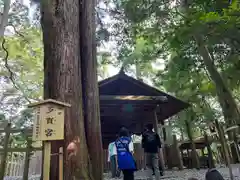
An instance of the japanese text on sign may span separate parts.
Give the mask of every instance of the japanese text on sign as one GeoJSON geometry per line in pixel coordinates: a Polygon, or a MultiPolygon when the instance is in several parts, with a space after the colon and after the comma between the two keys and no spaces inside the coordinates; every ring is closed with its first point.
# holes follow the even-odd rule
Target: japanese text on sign
{"type": "Polygon", "coordinates": [[[37,141],[41,140],[41,131],[40,116],[40,107],[39,107],[37,108],[36,108],[35,112],[35,116],[33,130],[33,141],[37,141]]]}
{"type": "Polygon", "coordinates": [[[41,122],[42,124],[41,140],[60,140],[64,138],[64,114],[63,109],[56,106],[54,106],[48,105],[44,107],[44,112],[43,117],[41,122]]]}

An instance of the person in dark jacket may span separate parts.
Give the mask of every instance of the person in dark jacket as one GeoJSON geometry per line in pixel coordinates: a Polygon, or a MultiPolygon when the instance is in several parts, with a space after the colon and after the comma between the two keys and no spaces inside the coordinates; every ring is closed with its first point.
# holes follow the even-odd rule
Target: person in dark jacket
{"type": "Polygon", "coordinates": [[[159,135],[155,132],[153,132],[153,126],[152,124],[148,124],[145,129],[145,131],[142,136],[142,147],[144,150],[145,155],[146,159],[147,175],[149,179],[152,179],[152,173],[151,169],[153,168],[155,174],[155,178],[156,180],[160,180],[159,163],[159,158],[158,154],[159,152],[159,148],[161,148],[161,143],[159,135]]]}

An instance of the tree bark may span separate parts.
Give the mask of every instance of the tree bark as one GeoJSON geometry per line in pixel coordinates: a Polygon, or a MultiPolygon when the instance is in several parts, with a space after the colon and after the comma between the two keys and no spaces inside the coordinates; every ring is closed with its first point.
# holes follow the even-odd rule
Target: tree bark
{"type": "MultiPolygon", "coordinates": [[[[41,1],[41,10],[42,16],[41,21],[43,33],[44,53],[44,99],[50,98],[69,103],[71,104],[71,108],[67,108],[65,111],[65,137],[64,141],[56,141],[52,143],[52,153],[58,153],[59,147],[63,146],[65,150],[69,142],[73,140],[74,137],[79,137],[80,141],[79,150],[76,156],[75,164],[67,157],[65,151],[64,164],[64,179],[69,180],[77,179],[88,180],[89,177],[87,172],[89,168],[88,153],[88,149],[86,144],[85,131],[82,109],[82,89],[80,56],[79,29],[79,1],[71,0],[52,0],[50,1],[41,1]]],[[[51,156],[50,180],[58,180],[58,156],[51,156]]]]}
{"type": "Polygon", "coordinates": [[[87,143],[91,160],[92,166],[92,171],[93,179],[98,180],[102,180],[103,170],[103,154],[102,143],[101,128],[100,117],[99,100],[99,96],[97,76],[97,70],[96,47],[96,41],[95,32],[96,28],[95,13],[95,0],[83,0],[81,6],[80,25],[80,29],[81,55],[82,75],[82,79],[83,87],[82,85],[84,108],[84,113],[86,132],[87,139],[87,143]]]}

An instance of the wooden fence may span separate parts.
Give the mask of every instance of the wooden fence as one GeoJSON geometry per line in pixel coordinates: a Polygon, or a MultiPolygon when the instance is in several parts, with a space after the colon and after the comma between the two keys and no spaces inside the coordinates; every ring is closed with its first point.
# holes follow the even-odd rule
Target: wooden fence
{"type": "MultiPolygon", "coordinates": [[[[7,159],[6,163],[5,176],[23,176],[24,171],[25,159],[26,153],[22,152],[13,152],[15,153],[10,153],[7,159]]],[[[29,168],[29,172],[27,173],[30,175],[28,176],[41,174],[41,167],[42,157],[42,153],[41,151],[37,151],[30,157],[29,168]]]]}
{"type": "MultiPolygon", "coordinates": [[[[24,170],[24,165],[26,154],[27,153],[21,152],[12,152],[14,153],[9,153],[9,155],[7,159],[6,164],[5,176],[23,176],[24,170]]],[[[33,175],[37,175],[41,174],[42,155],[42,151],[37,151],[30,157],[29,168],[29,176],[33,175]]],[[[145,167],[145,160],[143,155],[141,154],[135,154],[135,157],[138,168],[141,169],[145,167]]],[[[104,163],[104,172],[106,172],[110,171],[110,164],[107,160],[108,155],[106,150],[103,151],[104,163]]],[[[1,158],[0,160],[1,162],[1,158]]]]}
{"type": "Polygon", "coordinates": [[[33,174],[41,173],[41,154],[36,151],[40,151],[43,149],[40,147],[33,147],[33,144],[31,138],[32,134],[32,130],[30,129],[16,129],[11,127],[11,123],[10,123],[5,122],[0,124],[0,135],[4,134],[4,138],[3,146],[0,150],[0,180],[4,180],[4,176],[22,176],[24,180],[28,180],[28,175],[33,174]],[[13,141],[14,143],[14,137],[20,137],[20,136],[24,138],[23,141],[22,145],[19,147],[15,147],[13,141]],[[14,136],[13,135],[13,134],[17,134],[18,135],[14,136]]]}

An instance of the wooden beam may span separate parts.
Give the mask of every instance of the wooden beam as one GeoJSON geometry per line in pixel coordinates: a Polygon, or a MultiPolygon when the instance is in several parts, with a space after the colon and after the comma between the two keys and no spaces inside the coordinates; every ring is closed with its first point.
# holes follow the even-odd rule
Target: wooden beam
{"type": "MultiPolygon", "coordinates": [[[[125,118],[129,119],[130,118],[134,120],[135,119],[139,119],[139,117],[143,117],[144,115],[144,118],[147,111],[148,113],[148,111],[143,109],[140,111],[141,110],[130,112],[124,112],[119,109],[118,110],[110,109],[108,110],[104,110],[106,111],[102,110],[100,112],[100,116],[103,117],[116,117],[116,118],[113,119],[113,123],[114,121],[114,119],[119,119],[122,117],[123,119],[125,118]]],[[[146,120],[147,122],[147,118],[145,118],[146,120]]],[[[151,121],[149,120],[148,120],[149,122],[151,121]]],[[[152,124],[152,121],[151,122],[152,124]]]]}
{"type": "Polygon", "coordinates": [[[110,101],[106,103],[104,102],[100,104],[100,107],[101,109],[110,108],[108,107],[112,108],[121,109],[124,105],[129,104],[131,104],[132,107],[136,109],[141,109],[145,108],[154,109],[158,106],[157,105],[156,103],[146,103],[145,101],[145,103],[138,101],[131,102],[127,101],[129,102],[122,101],[118,103],[119,102],[114,102],[110,101]]]}
{"type": "Polygon", "coordinates": [[[128,95],[117,96],[105,95],[101,95],[100,98],[100,100],[122,100],[137,101],[135,100],[140,101],[144,101],[148,100],[153,101],[160,101],[164,102],[167,101],[167,96],[144,96],[128,95]]]}
{"type": "Polygon", "coordinates": [[[135,107],[137,108],[137,107],[141,108],[142,107],[156,107],[161,104],[157,101],[145,100],[146,101],[133,100],[135,101],[129,100],[112,100],[108,101],[100,101],[100,107],[107,107],[105,106],[110,107],[108,106],[113,107],[111,106],[116,107],[122,107],[123,105],[130,104],[135,107]]]}

